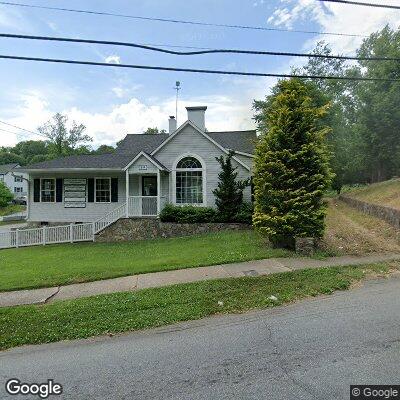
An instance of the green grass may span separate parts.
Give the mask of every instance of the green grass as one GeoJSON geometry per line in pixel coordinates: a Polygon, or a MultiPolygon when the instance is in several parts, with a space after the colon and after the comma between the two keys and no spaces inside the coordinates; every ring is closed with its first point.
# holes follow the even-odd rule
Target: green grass
{"type": "Polygon", "coordinates": [[[345,194],[348,196],[371,203],[383,206],[392,207],[400,210],[400,179],[395,178],[387,181],[372,184],[362,187],[354,189],[345,194]]]}
{"type": "Polygon", "coordinates": [[[370,274],[382,273],[386,274],[389,270],[389,264],[377,264],[361,267],[342,267],[313,269],[282,273],[259,277],[234,278],[175,285],[167,287],[141,290],[136,292],[118,293],[58,302],[42,306],[21,306],[0,309],[0,349],[5,349],[26,344],[48,343],[68,339],[86,338],[98,335],[124,332],[170,324],[180,321],[193,320],[216,314],[242,312],[252,309],[276,306],[307,297],[322,294],[330,294],[337,290],[347,290],[353,282],[358,281],[370,274]],[[277,300],[269,300],[270,295],[276,296],[277,300]]]}
{"type": "Polygon", "coordinates": [[[9,205],[5,207],[0,207],[0,216],[4,216],[9,215],[15,213],[24,211],[26,208],[26,206],[20,205],[9,205]]]}
{"type": "Polygon", "coordinates": [[[262,238],[252,231],[240,231],[236,232],[223,232],[180,238],[149,240],[137,242],[111,243],[89,243],[41,246],[27,248],[0,250],[0,291],[45,287],[124,276],[128,275],[185,268],[220,264],[275,257],[290,256],[290,252],[280,249],[272,249],[265,244],[262,238]]]}

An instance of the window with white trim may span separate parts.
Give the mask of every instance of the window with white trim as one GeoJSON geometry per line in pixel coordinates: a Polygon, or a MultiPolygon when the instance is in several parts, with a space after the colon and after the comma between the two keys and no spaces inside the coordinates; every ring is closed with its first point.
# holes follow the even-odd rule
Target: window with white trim
{"type": "Polygon", "coordinates": [[[54,178],[42,178],[40,182],[40,201],[43,202],[52,203],[50,202],[55,202],[55,189],[56,187],[54,178]]]}
{"type": "Polygon", "coordinates": [[[22,176],[14,176],[14,182],[22,182],[23,180],[22,176]]]}
{"type": "Polygon", "coordinates": [[[95,202],[98,203],[107,203],[111,202],[111,178],[95,178],[95,202]]]}
{"type": "Polygon", "coordinates": [[[203,204],[203,171],[201,162],[194,157],[183,157],[178,163],[176,169],[176,204],[203,204]]]}
{"type": "Polygon", "coordinates": [[[23,188],[21,187],[14,187],[14,192],[17,193],[22,193],[23,192],[23,188]]]}

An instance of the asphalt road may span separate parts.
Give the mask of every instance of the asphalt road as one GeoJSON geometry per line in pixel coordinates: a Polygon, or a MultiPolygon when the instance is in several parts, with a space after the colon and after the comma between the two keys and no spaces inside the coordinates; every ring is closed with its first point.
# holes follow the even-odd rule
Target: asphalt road
{"type": "Polygon", "coordinates": [[[349,384],[399,384],[400,346],[400,277],[385,280],[369,281],[363,287],[325,297],[305,301],[289,306],[241,315],[224,316],[126,335],[22,348],[0,353],[0,399],[28,398],[5,395],[4,382],[11,377],[16,377],[26,382],[41,382],[51,378],[63,385],[64,395],[50,398],[75,399],[235,399],[349,399],[349,384]]]}

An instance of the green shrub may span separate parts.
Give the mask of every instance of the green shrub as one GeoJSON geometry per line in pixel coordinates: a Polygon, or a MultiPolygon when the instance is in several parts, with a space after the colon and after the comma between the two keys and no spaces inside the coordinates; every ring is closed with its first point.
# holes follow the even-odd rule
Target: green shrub
{"type": "Polygon", "coordinates": [[[8,188],[4,183],[0,181],[0,207],[4,207],[8,205],[12,200],[13,199],[13,195],[8,188]]]}
{"type": "Polygon", "coordinates": [[[239,209],[239,210],[235,216],[233,222],[252,224],[252,218],[254,209],[252,203],[242,203],[242,204],[239,209]]]}
{"type": "Polygon", "coordinates": [[[167,204],[161,212],[160,215],[160,220],[163,222],[190,223],[211,222],[215,222],[216,218],[216,212],[213,208],[205,207],[199,207],[187,205],[188,206],[175,206],[171,204],[167,204]]]}
{"type": "Polygon", "coordinates": [[[220,165],[221,170],[218,176],[219,179],[217,188],[212,192],[215,196],[215,201],[218,211],[218,219],[222,222],[233,222],[240,211],[243,203],[243,190],[250,185],[250,179],[242,180],[237,179],[238,175],[237,168],[232,165],[232,157],[236,154],[232,151],[230,151],[226,157],[222,155],[216,159],[220,165]]]}
{"type": "Polygon", "coordinates": [[[255,210],[253,221],[255,228],[267,236],[275,244],[293,243],[294,237],[322,237],[324,230],[324,220],[326,212],[323,196],[330,183],[332,177],[329,166],[329,156],[325,138],[330,129],[322,125],[321,121],[328,108],[328,104],[321,107],[314,106],[311,96],[312,92],[307,84],[294,79],[280,81],[265,102],[257,102],[254,107],[260,112],[256,117],[261,135],[256,148],[254,181],[255,189],[255,210]]]}

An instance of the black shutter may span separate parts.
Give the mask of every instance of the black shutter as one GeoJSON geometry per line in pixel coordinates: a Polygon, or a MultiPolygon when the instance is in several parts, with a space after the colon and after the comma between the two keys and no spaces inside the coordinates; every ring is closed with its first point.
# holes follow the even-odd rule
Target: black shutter
{"type": "Polygon", "coordinates": [[[111,202],[118,202],[118,178],[111,178],[111,202]]]}
{"type": "Polygon", "coordinates": [[[33,198],[34,196],[34,202],[40,202],[40,179],[34,179],[33,183],[34,193],[33,198]]]}
{"type": "Polygon", "coordinates": [[[56,202],[62,202],[63,196],[63,179],[61,178],[57,178],[56,181],[56,202]]]}
{"type": "Polygon", "coordinates": [[[88,182],[88,202],[94,202],[94,178],[89,178],[87,182],[88,182]]]}

